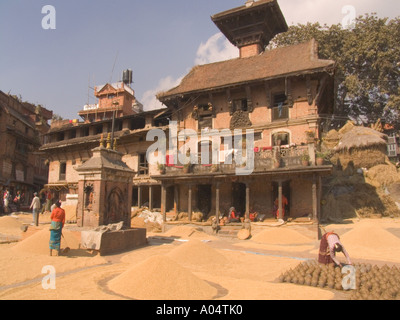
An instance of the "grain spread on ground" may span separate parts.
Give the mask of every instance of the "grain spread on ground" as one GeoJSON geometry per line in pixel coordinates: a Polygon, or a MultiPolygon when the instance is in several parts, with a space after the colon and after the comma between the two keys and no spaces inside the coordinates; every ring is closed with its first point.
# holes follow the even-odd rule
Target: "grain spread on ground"
{"type": "Polygon", "coordinates": [[[164,235],[164,236],[177,238],[180,239],[192,239],[194,238],[204,240],[214,240],[219,239],[202,231],[198,228],[187,226],[176,226],[162,234],[164,235]]]}
{"type": "Polygon", "coordinates": [[[0,233],[5,234],[13,234],[17,235],[22,232],[21,227],[23,224],[17,219],[19,218],[8,216],[2,216],[4,217],[0,217],[0,233]]]}
{"type": "Polygon", "coordinates": [[[143,300],[180,300],[184,299],[189,300],[209,300],[216,296],[218,292],[216,288],[196,276],[190,271],[168,257],[164,255],[158,255],[149,258],[141,263],[135,265],[112,280],[108,283],[108,287],[117,293],[131,298],[143,300]]]}
{"type": "MultiPolygon", "coordinates": [[[[286,270],[296,268],[300,261],[318,258],[318,240],[312,240],[313,249],[302,252],[294,252],[292,248],[300,248],[311,245],[289,244],[265,245],[261,248],[244,249],[235,247],[235,244],[248,245],[252,244],[262,245],[249,240],[227,239],[223,238],[203,243],[214,249],[228,259],[228,267],[217,268],[206,265],[182,265],[167,255],[189,243],[176,241],[169,237],[166,241],[151,240],[148,246],[117,255],[103,257],[91,255],[81,256],[82,250],[71,250],[69,256],[52,257],[48,256],[48,224],[37,227],[29,226],[26,236],[33,230],[32,236],[44,229],[47,233],[43,238],[46,254],[36,254],[12,249],[16,244],[0,244],[0,299],[14,299],[21,300],[77,299],[108,300],[128,298],[142,299],[142,296],[116,291],[128,283],[133,291],[134,281],[141,286],[145,299],[158,299],[157,292],[164,289],[165,296],[175,291],[181,293],[168,298],[183,299],[204,299],[241,300],[295,299],[316,300],[360,298],[351,296],[351,292],[338,291],[334,289],[307,286],[290,283],[278,283],[277,279],[286,270]],[[187,272],[200,281],[211,286],[211,294],[204,294],[207,290],[192,291],[190,295],[186,295],[184,290],[179,285],[187,285],[184,275],[179,279],[179,272],[189,277],[187,272]],[[43,277],[42,268],[46,265],[54,265],[57,273],[57,284],[55,290],[43,290],[41,281],[43,277]],[[160,256],[171,259],[165,265],[151,268],[148,258],[160,256]],[[113,287],[109,285],[124,273],[126,277],[113,287]],[[169,289],[165,288],[166,277],[172,279],[169,289]],[[126,274],[127,270],[133,270],[131,275],[126,274]],[[279,252],[270,248],[279,247],[279,252]],[[173,285],[178,284],[177,290],[173,285]],[[24,282],[32,279],[36,281],[24,282]]],[[[400,219],[383,218],[381,219],[356,219],[350,223],[330,225],[326,226],[327,231],[336,230],[341,237],[343,244],[349,252],[354,264],[360,262],[358,255],[364,259],[375,260],[382,265],[387,263],[391,269],[393,264],[400,268],[400,261],[393,261],[398,251],[385,252],[385,248],[398,248],[400,239],[400,219]],[[384,232],[379,236],[384,246],[359,247],[358,253],[352,247],[353,241],[361,246],[360,236],[368,237],[368,226],[375,228],[380,227],[395,238],[384,232]]],[[[302,228],[285,226],[277,228],[290,239],[291,231],[301,232],[302,228]]],[[[339,260],[344,261],[343,255],[339,254],[339,260]]],[[[31,215],[26,215],[27,220],[31,220],[31,215]]]]}
{"type": "Polygon", "coordinates": [[[388,231],[378,225],[362,223],[361,221],[357,227],[347,232],[341,237],[341,241],[351,257],[357,258],[368,259],[386,260],[387,261],[400,262],[400,255],[398,254],[400,246],[400,239],[388,231]]]}
{"type": "Polygon", "coordinates": [[[269,228],[262,231],[257,234],[250,239],[254,242],[270,244],[279,245],[288,245],[309,244],[313,240],[305,236],[299,232],[295,230],[291,230],[290,228],[284,228],[278,227],[280,228],[269,228]]]}
{"type": "Polygon", "coordinates": [[[212,248],[208,245],[197,239],[193,239],[180,245],[171,251],[168,256],[175,261],[183,265],[218,265],[223,266],[228,263],[228,259],[216,250],[212,248]]]}
{"type": "MultiPolygon", "coordinates": [[[[50,232],[47,226],[42,230],[38,231],[32,235],[23,240],[11,248],[15,252],[24,252],[32,254],[49,255],[49,246],[50,232]]],[[[69,247],[71,249],[79,249],[80,241],[71,231],[64,229],[63,232],[63,236],[61,239],[61,248],[69,247]]]]}

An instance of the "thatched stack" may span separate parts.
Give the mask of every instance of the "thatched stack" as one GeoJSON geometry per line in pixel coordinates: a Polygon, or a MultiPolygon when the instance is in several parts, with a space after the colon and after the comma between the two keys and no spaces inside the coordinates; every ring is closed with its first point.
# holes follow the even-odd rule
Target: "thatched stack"
{"type": "Polygon", "coordinates": [[[355,149],[359,150],[367,148],[382,148],[383,146],[386,151],[387,139],[387,135],[373,129],[367,127],[355,126],[353,128],[344,134],[342,136],[339,143],[335,149],[340,152],[341,151],[346,151],[348,152],[355,149]]]}
{"type": "Polygon", "coordinates": [[[348,122],[343,128],[336,132],[330,132],[325,139],[326,146],[336,151],[336,155],[330,160],[334,163],[339,163],[345,168],[350,165],[355,168],[366,168],[368,169],[374,166],[387,163],[388,159],[386,154],[387,150],[387,135],[373,129],[367,127],[357,126],[350,122],[348,122]]]}

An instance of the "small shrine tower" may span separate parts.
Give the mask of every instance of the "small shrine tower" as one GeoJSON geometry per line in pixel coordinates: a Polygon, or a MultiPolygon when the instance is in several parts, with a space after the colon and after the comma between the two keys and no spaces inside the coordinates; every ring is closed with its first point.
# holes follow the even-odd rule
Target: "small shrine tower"
{"type": "Polygon", "coordinates": [[[82,165],[76,169],[79,175],[78,190],[78,197],[77,222],[78,226],[87,227],[94,227],[116,223],[123,221],[125,228],[131,228],[131,204],[132,182],[134,171],[130,169],[122,159],[123,154],[111,149],[111,134],[109,134],[105,146],[103,139],[101,139],[100,146],[92,150],[93,156],[82,165]]]}
{"type": "Polygon", "coordinates": [[[257,55],[263,52],[273,37],[278,34],[287,31],[288,27],[284,17],[276,0],[262,0],[256,1],[252,0],[248,0],[245,5],[216,14],[211,17],[212,20],[230,42],[240,50],[240,57],[244,58],[257,55]]]}

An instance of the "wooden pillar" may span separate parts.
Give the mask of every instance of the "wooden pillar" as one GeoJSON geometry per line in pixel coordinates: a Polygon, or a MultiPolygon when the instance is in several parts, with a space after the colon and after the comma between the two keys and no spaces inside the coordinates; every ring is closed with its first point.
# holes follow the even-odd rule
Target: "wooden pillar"
{"type": "Polygon", "coordinates": [[[149,210],[152,211],[153,209],[153,187],[151,184],[149,187],[149,210]]]}
{"type": "Polygon", "coordinates": [[[178,190],[179,192],[179,185],[178,184],[174,185],[174,212],[176,216],[178,213],[178,209],[179,195],[178,190]]]}
{"type": "Polygon", "coordinates": [[[282,219],[284,218],[283,215],[282,198],[282,182],[280,179],[278,182],[278,209],[279,214],[278,219],[282,219]]]}
{"type": "Polygon", "coordinates": [[[318,221],[317,208],[317,188],[316,177],[314,173],[312,181],[312,209],[313,215],[312,213],[312,218],[314,222],[318,221]]]}
{"type": "Polygon", "coordinates": [[[246,183],[246,198],[245,211],[246,209],[245,214],[245,219],[249,219],[250,207],[250,184],[248,183],[246,183]]]}
{"type": "Polygon", "coordinates": [[[188,186],[189,190],[188,188],[188,216],[190,222],[192,219],[192,186],[190,183],[188,186]]]}
{"type": "Polygon", "coordinates": [[[163,217],[163,221],[166,222],[166,186],[163,184],[162,183],[161,190],[161,213],[163,217]]]}
{"type": "Polygon", "coordinates": [[[219,221],[219,216],[220,200],[220,184],[221,183],[217,182],[215,188],[216,186],[216,202],[215,200],[216,211],[215,213],[217,221],[219,221]]]}
{"type": "Polygon", "coordinates": [[[317,215],[318,221],[320,221],[321,215],[321,208],[322,190],[322,180],[321,176],[318,176],[318,180],[317,197],[317,215]]]}
{"type": "Polygon", "coordinates": [[[142,198],[142,187],[140,186],[138,186],[138,208],[142,207],[141,206],[142,198]]]}

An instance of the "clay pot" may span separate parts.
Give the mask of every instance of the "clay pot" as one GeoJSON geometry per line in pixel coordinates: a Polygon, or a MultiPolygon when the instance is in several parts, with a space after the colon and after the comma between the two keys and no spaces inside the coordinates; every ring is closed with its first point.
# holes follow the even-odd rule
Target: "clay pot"
{"type": "Polygon", "coordinates": [[[318,280],[314,280],[314,278],[311,282],[311,286],[316,287],[318,284],[318,280]]]}

